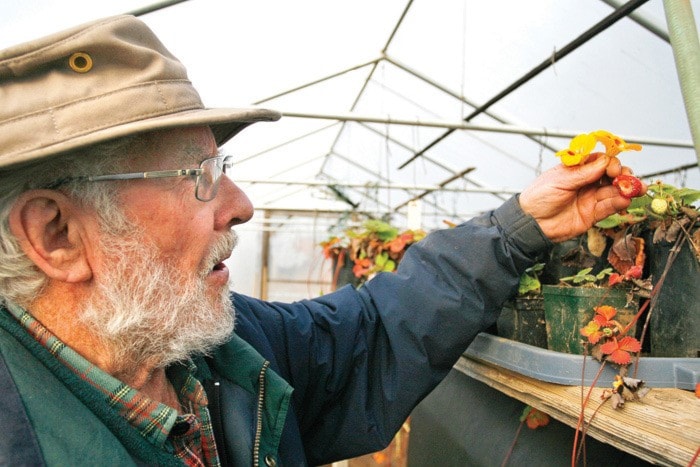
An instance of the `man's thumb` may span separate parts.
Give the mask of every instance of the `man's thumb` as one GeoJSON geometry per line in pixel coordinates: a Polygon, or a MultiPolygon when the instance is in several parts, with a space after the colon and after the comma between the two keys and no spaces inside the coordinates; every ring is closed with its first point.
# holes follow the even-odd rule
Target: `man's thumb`
{"type": "Polygon", "coordinates": [[[612,159],[601,153],[600,155],[593,160],[579,167],[579,173],[586,185],[597,181],[601,179],[605,173],[608,166],[612,159]]]}

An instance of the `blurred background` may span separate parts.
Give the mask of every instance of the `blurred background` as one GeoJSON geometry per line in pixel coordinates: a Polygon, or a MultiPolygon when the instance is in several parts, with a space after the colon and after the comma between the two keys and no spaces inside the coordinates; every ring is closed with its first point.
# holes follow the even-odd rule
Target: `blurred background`
{"type": "MultiPolygon", "coordinates": [[[[641,152],[622,153],[620,159],[648,182],[662,180],[673,185],[700,188],[700,173],[679,81],[662,0],[620,2],[609,0],[461,0],[457,1],[398,0],[338,2],[315,0],[248,2],[233,0],[138,1],[100,2],[81,0],[4,0],[0,6],[0,49],[105,16],[132,12],[142,18],[185,65],[205,104],[211,107],[263,106],[280,110],[285,116],[278,123],[259,123],[245,130],[222,149],[238,158],[233,179],[247,192],[257,210],[253,221],[237,228],[242,240],[229,262],[236,291],[272,300],[290,300],[316,296],[330,290],[330,265],[323,258],[319,244],[333,234],[371,218],[383,219],[400,229],[421,227],[427,231],[463,221],[493,208],[524,188],[543,170],[558,163],[555,152],[566,147],[573,135],[604,129],[644,146],[641,152]]],[[[700,1],[691,0],[697,24],[700,1]]]]}

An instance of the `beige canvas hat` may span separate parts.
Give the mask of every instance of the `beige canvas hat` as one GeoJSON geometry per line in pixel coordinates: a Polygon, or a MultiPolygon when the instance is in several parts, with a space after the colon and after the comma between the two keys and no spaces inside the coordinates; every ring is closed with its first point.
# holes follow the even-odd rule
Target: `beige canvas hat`
{"type": "Polygon", "coordinates": [[[220,146],[252,122],[277,120],[280,116],[277,112],[265,109],[206,109],[197,92],[188,79],[185,68],[163,45],[150,29],[141,21],[132,16],[118,16],[97,21],[8,49],[0,52],[0,169],[55,155],[119,137],[154,130],[189,126],[210,125],[220,146]]]}

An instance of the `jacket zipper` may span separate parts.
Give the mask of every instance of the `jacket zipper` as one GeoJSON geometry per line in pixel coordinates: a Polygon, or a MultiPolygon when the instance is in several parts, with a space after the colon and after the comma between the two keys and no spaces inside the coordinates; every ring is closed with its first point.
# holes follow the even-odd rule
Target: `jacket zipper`
{"type": "Polygon", "coordinates": [[[253,466],[258,467],[259,465],[260,446],[262,431],[262,420],[264,404],[265,390],[265,378],[266,372],[270,364],[269,361],[265,361],[260,371],[258,378],[258,382],[259,386],[258,391],[257,416],[253,453],[253,466]]]}

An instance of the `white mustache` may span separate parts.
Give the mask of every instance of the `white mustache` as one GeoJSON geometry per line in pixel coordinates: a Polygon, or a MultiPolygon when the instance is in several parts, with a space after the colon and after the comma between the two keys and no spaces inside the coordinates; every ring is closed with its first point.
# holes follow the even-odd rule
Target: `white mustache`
{"type": "Polygon", "coordinates": [[[223,235],[212,247],[204,263],[207,267],[206,268],[205,274],[208,274],[215,266],[231,256],[232,253],[238,242],[238,237],[235,231],[231,230],[223,235]]]}

